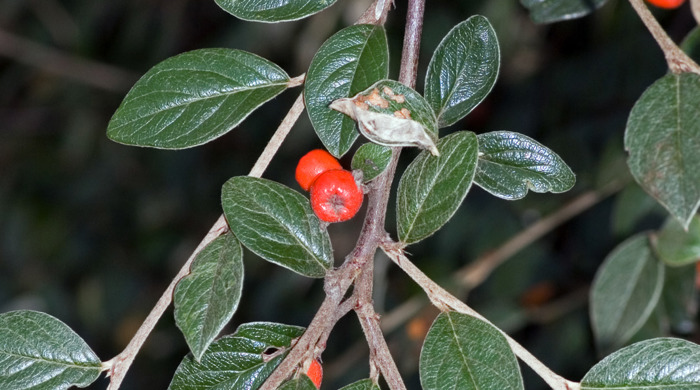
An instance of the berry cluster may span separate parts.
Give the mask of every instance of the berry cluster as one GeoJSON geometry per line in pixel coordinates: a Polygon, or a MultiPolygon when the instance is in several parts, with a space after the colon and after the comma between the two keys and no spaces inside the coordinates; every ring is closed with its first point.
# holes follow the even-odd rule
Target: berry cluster
{"type": "Polygon", "coordinates": [[[309,152],[300,159],[296,169],[296,180],[304,190],[310,191],[312,209],[321,220],[330,223],[341,222],[351,219],[361,207],[363,199],[362,189],[358,186],[352,173],[343,169],[338,160],[329,153],[320,149],[316,149],[309,152]]]}
{"type": "Polygon", "coordinates": [[[686,1],[684,0],[647,0],[649,3],[657,7],[667,9],[674,9],[679,7],[686,1]]]}

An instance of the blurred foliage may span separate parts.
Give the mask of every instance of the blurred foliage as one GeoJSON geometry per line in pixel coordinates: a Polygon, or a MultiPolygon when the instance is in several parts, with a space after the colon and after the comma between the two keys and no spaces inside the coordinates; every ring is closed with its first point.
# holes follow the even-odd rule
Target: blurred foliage
{"type": "MultiPolygon", "coordinates": [[[[274,25],[240,22],[218,8],[213,1],[167,1],[3,0],[0,4],[0,313],[19,308],[41,310],[62,319],[83,337],[104,361],[116,355],[125,345],[185,259],[220,213],[220,186],[231,176],[246,174],[300,90],[287,91],[247,119],[238,129],[207,145],[185,151],[165,151],[127,147],[106,140],[106,124],[135,79],[161,60],[185,51],[208,47],[228,47],[254,52],[282,66],[292,77],[304,72],[316,50],[327,37],[356,18],[369,1],[341,2],[307,20],[274,25]],[[76,67],[57,74],[58,61],[32,62],[27,59],[47,48],[58,50],[62,56],[113,66],[99,77],[113,83],[114,89],[99,88],[79,81],[76,67]],[[12,44],[18,36],[41,46],[12,44]]],[[[507,203],[473,187],[454,219],[436,235],[410,248],[411,256],[426,273],[448,288],[456,289],[455,271],[578,195],[614,179],[628,180],[621,143],[628,112],[646,87],[667,72],[662,55],[626,1],[612,1],[589,17],[547,26],[534,25],[517,1],[463,1],[435,0],[427,6],[418,85],[421,90],[429,56],[451,27],[477,12],[490,18],[503,50],[501,73],[492,94],[465,119],[442,132],[511,130],[526,134],[558,153],[577,175],[577,185],[567,194],[530,194],[522,200],[507,203]]],[[[592,341],[585,299],[573,299],[589,286],[596,270],[609,251],[630,234],[662,225],[665,214],[650,206],[648,214],[625,217],[612,196],[515,255],[468,296],[468,302],[511,333],[554,370],[576,381],[598,360],[592,341]],[[555,316],[536,310],[560,299],[570,303],[555,316]]],[[[258,259],[248,252],[245,259],[246,278],[240,306],[225,334],[246,321],[274,321],[305,327],[323,296],[320,282],[302,277],[258,259]]],[[[188,348],[168,311],[128,373],[123,389],[165,388],[188,348]]],[[[362,337],[353,315],[335,328],[323,359],[328,364],[347,358],[344,369],[326,373],[325,384],[333,389],[367,376],[366,350],[352,345],[362,337]],[[361,360],[348,357],[346,350],[357,350],[361,360]]],[[[301,155],[320,144],[304,115],[264,176],[295,188],[292,167],[301,155]]],[[[421,322],[412,321],[387,336],[410,388],[418,388],[417,356],[422,341],[421,322]]],[[[376,281],[387,313],[420,292],[415,285],[391,265],[384,279],[376,281]]],[[[390,77],[397,77],[406,2],[398,0],[386,26],[391,50],[390,77]]],[[[694,26],[687,5],[677,11],[654,11],[677,42],[694,26]]],[[[338,262],[353,247],[360,219],[330,228],[338,262]]],[[[546,389],[544,383],[525,369],[526,389],[546,389]]],[[[425,310],[417,318],[430,322],[437,313],[425,310]]],[[[393,204],[386,227],[395,235],[393,204]]],[[[401,161],[404,168],[416,153],[406,150],[401,161]]],[[[698,331],[685,335],[699,342],[698,331]]],[[[92,388],[105,388],[105,379],[92,388]]]]}

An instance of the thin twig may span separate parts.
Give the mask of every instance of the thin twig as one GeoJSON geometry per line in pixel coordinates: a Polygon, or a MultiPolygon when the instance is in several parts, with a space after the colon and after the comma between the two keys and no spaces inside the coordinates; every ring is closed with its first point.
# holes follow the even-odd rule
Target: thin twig
{"type": "Polygon", "coordinates": [[[654,38],[662,50],[666,59],[670,71],[676,74],[687,72],[692,72],[700,75],[700,66],[681,50],[670,38],[649,10],[642,0],[629,0],[632,6],[654,38]]]}
{"type": "Polygon", "coordinates": [[[694,18],[696,22],[696,24],[700,25],[700,0],[690,0],[691,11],[694,18]]]}
{"type": "Polygon", "coordinates": [[[122,93],[130,88],[139,77],[135,74],[113,66],[80,58],[50,47],[44,46],[32,41],[4,31],[0,30],[0,55],[10,58],[18,62],[38,68],[45,72],[57,74],[93,87],[113,92],[122,93]]]}
{"type": "Polygon", "coordinates": [[[425,8],[425,0],[408,0],[408,6],[407,19],[405,29],[400,72],[398,81],[412,88],[415,88],[417,76],[418,61],[420,50],[420,46],[423,22],[423,16],[425,8]]]}
{"type": "MultiPolygon", "coordinates": [[[[172,301],[174,289],[180,280],[189,274],[191,264],[199,253],[210,243],[215,239],[228,231],[228,225],[223,215],[221,215],[197,247],[171,282],[125,349],[118,355],[112,359],[102,364],[103,370],[108,370],[108,374],[111,378],[108,390],[115,390],[119,388],[136,355],[159,320],[172,301]]],[[[300,95],[268,143],[248,175],[255,177],[261,177],[267,166],[300,115],[303,110],[303,97],[300,95]]]]}
{"type": "Polygon", "coordinates": [[[508,335],[466,304],[449,293],[428,277],[407,258],[398,244],[387,241],[381,245],[382,250],[410,277],[425,291],[431,301],[442,311],[455,311],[472,316],[490,324],[504,336],[515,355],[529,366],[554,390],[577,390],[581,388],[579,383],[567,380],[555,373],[508,335]]]}
{"type": "Polygon", "coordinates": [[[614,181],[599,190],[592,190],[582,194],[552,214],[539,220],[515,235],[495,250],[487,253],[456,272],[456,277],[463,286],[470,290],[481,284],[495,269],[524,248],[554,229],[597,204],[606,198],[622,189],[625,183],[621,181],[614,181]]]}

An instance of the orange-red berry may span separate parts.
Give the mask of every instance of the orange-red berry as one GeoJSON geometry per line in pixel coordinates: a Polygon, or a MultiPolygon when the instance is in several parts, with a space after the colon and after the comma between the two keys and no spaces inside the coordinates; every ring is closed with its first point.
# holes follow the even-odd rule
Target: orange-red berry
{"type": "Polygon", "coordinates": [[[657,7],[667,9],[674,9],[679,7],[686,1],[684,0],[647,0],[647,2],[657,7]]]}
{"type": "Polygon", "coordinates": [[[321,149],[316,149],[309,152],[300,159],[296,168],[295,176],[297,181],[304,190],[308,191],[311,186],[320,174],[333,169],[342,169],[342,167],[336,158],[326,151],[321,149]]]}
{"type": "Polygon", "coordinates": [[[351,219],[361,207],[363,199],[363,192],[358,186],[352,173],[343,169],[339,170],[331,170],[320,174],[311,187],[310,195],[312,208],[316,215],[323,221],[332,223],[345,221],[351,219]]]}
{"type": "Polygon", "coordinates": [[[318,360],[314,359],[311,364],[306,374],[311,380],[314,384],[317,389],[320,389],[323,374],[322,367],[318,360]]]}

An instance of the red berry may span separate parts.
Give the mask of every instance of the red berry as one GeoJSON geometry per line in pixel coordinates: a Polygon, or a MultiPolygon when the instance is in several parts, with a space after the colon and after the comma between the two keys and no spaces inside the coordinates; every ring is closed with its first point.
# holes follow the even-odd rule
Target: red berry
{"type": "Polygon", "coordinates": [[[313,183],[319,175],[329,170],[338,169],[342,169],[342,167],[336,158],[326,151],[321,149],[316,149],[309,152],[300,159],[296,169],[295,177],[297,181],[304,190],[307,192],[313,183]]]}
{"type": "Polygon", "coordinates": [[[667,9],[674,9],[679,7],[686,1],[684,0],[647,0],[649,3],[657,7],[667,9]]]}
{"type": "Polygon", "coordinates": [[[314,384],[317,389],[320,389],[323,374],[322,367],[318,360],[314,359],[311,363],[308,370],[306,374],[311,380],[314,384]]]}
{"type": "Polygon", "coordinates": [[[345,170],[331,170],[320,174],[311,187],[310,195],[312,208],[316,215],[323,221],[332,223],[345,221],[351,219],[361,207],[363,199],[363,192],[358,186],[352,173],[345,170]]]}

